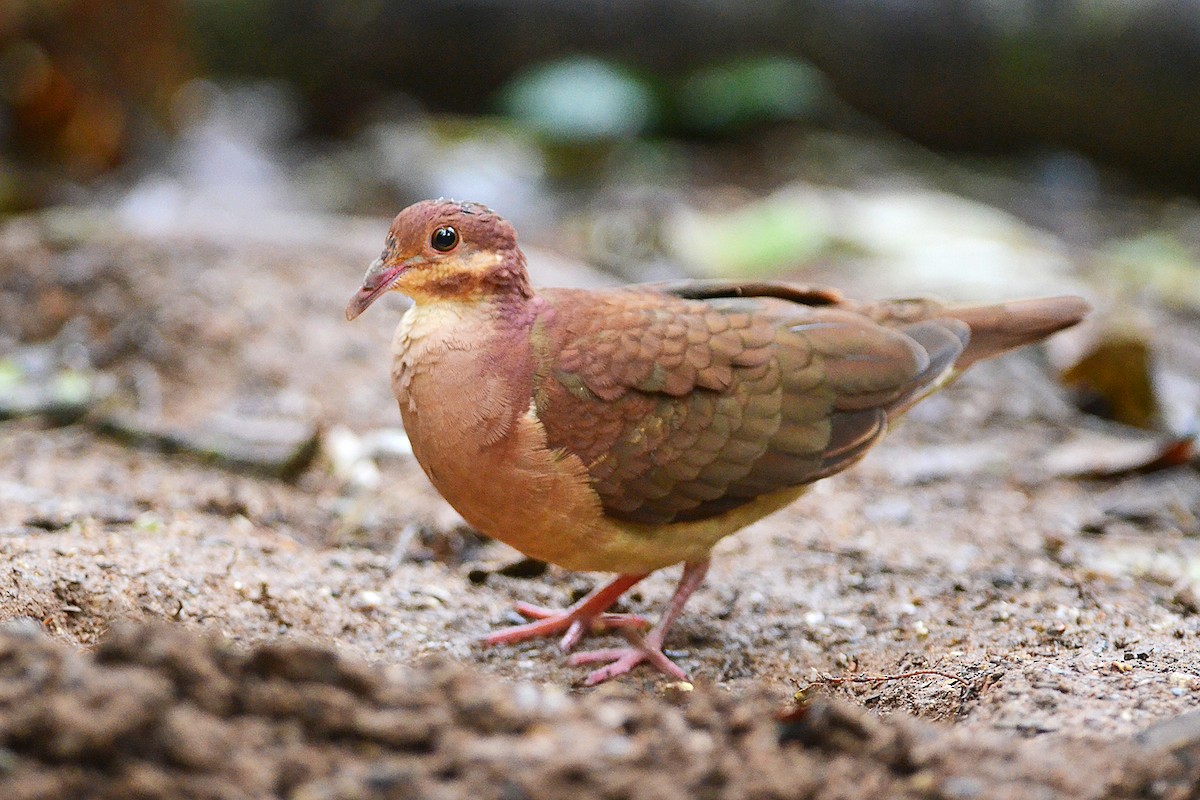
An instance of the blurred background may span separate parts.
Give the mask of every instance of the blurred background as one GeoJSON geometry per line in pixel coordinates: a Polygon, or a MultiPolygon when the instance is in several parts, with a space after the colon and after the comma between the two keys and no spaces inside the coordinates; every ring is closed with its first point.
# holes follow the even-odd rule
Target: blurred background
{"type": "MultiPolygon", "coordinates": [[[[517,224],[540,282],[595,284],[693,275],[777,277],[843,286],[859,294],[930,293],[973,299],[1075,290],[1101,308],[1089,340],[1060,358],[1086,407],[1131,425],[1188,437],[1196,426],[1200,348],[1194,336],[1200,303],[1200,4],[1180,0],[927,0],[758,0],[736,4],[707,0],[0,0],[0,219],[10,220],[0,277],[0,336],[7,351],[73,334],[75,359],[88,368],[121,359],[95,344],[121,330],[122,301],[139,307],[159,302],[134,267],[120,266],[124,289],[100,325],[84,290],[100,268],[61,256],[119,233],[136,240],[224,248],[273,245],[337,251],[346,271],[325,279],[331,305],[306,312],[321,318],[341,303],[396,210],[421,198],[444,196],[485,202],[517,224]]],[[[189,268],[233,280],[237,268],[204,250],[189,268]]],[[[42,368],[9,360],[12,375],[42,368]]]]}
{"type": "Polygon", "coordinates": [[[170,226],[184,213],[213,215],[209,223],[247,223],[244,212],[279,210],[386,216],[415,199],[441,195],[485,201],[513,219],[528,236],[562,238],[569,219],[570,249],[633,278],[679,271],[779,271],[845,248],[862,251],[904,250],[917,227],[972,228],[988,208],[1117,263],[1192,261],[1199,236],[1192,199],[1200,179],[1200,4],[1175,0],[937,0],[918,4],[880,0],[799,0],[729,4],[707,0],[351,0],[144,0],[4,0],[0,5],[0,214],[63,204],[103,203],[139,226],[170,226]],[[752,243],[736,235],[744,220],[735,211],[758,219],[752,243]]]}
{"type": "Polygon", "coordinates": [[[1183,257],[1197,242],[1190,198],[1200,183],[1200,5],[1176,0],[1033,0],[1029,2],[836,0],[728,4],[709,0],[351,0],[144,0],[5,0],[0,5],[0,212],[102,201],[146,222],[166,223],[174,203],[383,216],[416,199],[438,195],[470,197],[492,205],[525,227],[553,228],[575,213],[599,225],[583,244],[612,266],[637,269],[656,248],[667,258],[710,261],[704,269],[772,269],[810,259],[838,243],[869,246],[844,227],[828,225],[832,188],[877,192],[852,198],[880,203],[883,191],[954,194],[1007,212],[1072,244],[1112,255],[1154,215],[1183,257]],[[684,207],[721,212],[772,196],[756,244],[727,253],[720,238],[691,246],[655,229],[684,207]],[[804,230],[771,230],[792,207],[803,207],[804,230]]]}
{"type": "MultiPolygon", "coordinates": [[[[431,488],[413,457],[390,390],[388,343],[406,301],[394,292],[350,324],[342,313],[399,208],[438,195],[486,203],[515,223],[536,285],[586,286],[708,275],[833,285],[852,298],[925,295],[976,301],[1062,293],[1083,294],[1097,309],[1087,322],[1039,347],[974,367],[948,391],[921,403],[875,453],[820,498],[760,530],[740,622],[765,626],[735,646],[700,646],[718,675],[762,675],[749,653],[778,653],[779,677],[816,664],[884,673],[960,659],[963,651],[995,653],[1062,653],[1055,664],[1008,661],[1008,676],[1078,676],[1074,689],[1038,685],[1015,730],[1057,709],[1148,725],[1156,697],[1190,709],[1200,682],[1194,637],[1200,617],[1200,204],[1200,1],[1166,0],[0,0],[0,551],[14,566],[0,574],[0,617],[28,615],[73,640],[89,644],[126,611],[213,627],[254,642],[294,629],[387,661],[443,650],[527,677],[553,659],[516,660],[469,645],[517,594],[559,604],[541,570],[500,545],[485,544],[431,488]]],[[[959,719],[961,698],[935,714],[959,719]]]]}

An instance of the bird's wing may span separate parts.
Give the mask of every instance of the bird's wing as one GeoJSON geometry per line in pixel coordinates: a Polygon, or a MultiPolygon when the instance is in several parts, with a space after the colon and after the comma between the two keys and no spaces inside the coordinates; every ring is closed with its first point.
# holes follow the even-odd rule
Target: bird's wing
{"type": "Polygon", "coordinates": [[[893,328],[842,306],[834,293],[775,284],[684,282],[593,292],[550,290],[543,293],[547,306],[532,332],[537,369],[534,404],[551,446],[581,458],[608,514],[625,520],[652,523],[701,519],[722,513],[763,494],[816,480],[851,465],[882,435],[889,410],[937,380],[962,351],[970,332],[958,321],[920,321],[893,328]]]}

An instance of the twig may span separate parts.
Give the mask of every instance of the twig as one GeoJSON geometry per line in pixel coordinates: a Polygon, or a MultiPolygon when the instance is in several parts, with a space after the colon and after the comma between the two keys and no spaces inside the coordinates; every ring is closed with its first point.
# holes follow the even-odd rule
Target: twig
{"type": "Polygon", "coordinates": [[[966,704],[991,684],[991,676],[985,676],[981,682],[970,681],[960,676],[932,669],[921,669],[893,675],[864,675],[839,677],[819,675],[817,680],[801,688],[798,681],[793,681],[797,687],[796,701],[804,704],[806,695],[814,686],[823,685],[827,686],[851,683],[877,683],[901,680],[927,676],[940,677],[959,683],[963,687],[960,691],[958,715],[961,718],[965,712],[966,704]]]}
{"type": "Polygon", "coordinates": [[[819,676],[816,680],[801,688],[798,681],[796,683],[799,694],[803,694],[816,685],[839,685],[847,683],[872,683],[902,680],[925,676],[933,676],[940,677],[955,681],[968,689],[972,688],[973,684],[962,677],[941,671],[928,669],[923,669],[892,675],[868,675],[837,677],[831,676],[819,676]]]}

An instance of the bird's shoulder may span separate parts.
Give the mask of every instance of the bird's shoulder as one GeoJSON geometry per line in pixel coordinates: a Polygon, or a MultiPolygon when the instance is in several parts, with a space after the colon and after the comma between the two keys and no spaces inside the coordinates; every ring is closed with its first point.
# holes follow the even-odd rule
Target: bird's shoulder
{"type": "Polygon", "coordinates": [[[639,286],[602,290],[544,290],[543,295],[550,313],[540,315],[534,329],[535,357],[552,376],[578,396],[613,401],[632,391],[681,397],[698,388],[721,391],[730,388],[735,368],[758,365],[769,359],[776,332],[774,323],[759,307],[733,308],[678,297],[639,286]]]}
{"type": "Polygon", "coordinates": [[[917,338],[839,301],[834,294],[772,285],[753,294],[751,286],[702,283],[647,285],[600,291],[554,290],[542,293],[545,308],[530,332],[536,366],[532,404],[546,431],[549,445],[580,457],[608,514],[635,521],[660,522],[702,518],[728,510],[761,495],[815,480],[852,464],[883,432],[889,407],[924,383],[931,368],[942,369],[962,346],[952,334],[945,354],[935,360],[917,338]]]}

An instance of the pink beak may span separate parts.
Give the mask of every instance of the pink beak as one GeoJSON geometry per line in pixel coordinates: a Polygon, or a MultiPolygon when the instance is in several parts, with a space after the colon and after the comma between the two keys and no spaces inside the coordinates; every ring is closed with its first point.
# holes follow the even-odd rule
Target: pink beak
{"type": "Polygon", "coordinates": [[[369,267],[363,279],[362,286],[349,302],[346,308],[346,320],[353,320],[369,307],[377,298],[391,289],[399,277],[411,265],[409,261],[398,263],[386,263],[378,257],[369,267]]]}

